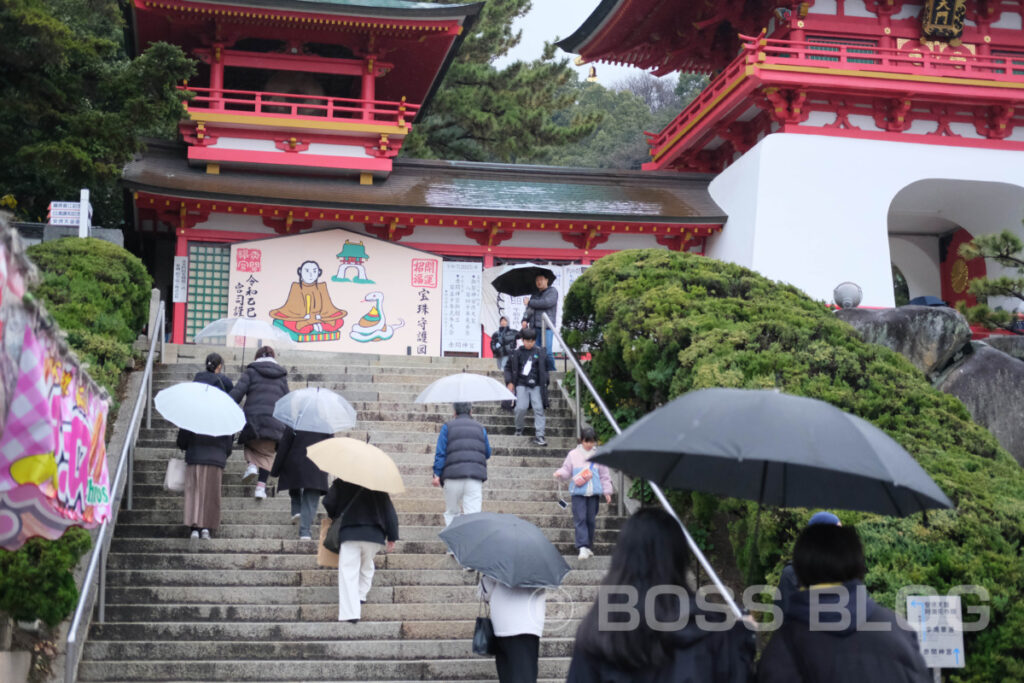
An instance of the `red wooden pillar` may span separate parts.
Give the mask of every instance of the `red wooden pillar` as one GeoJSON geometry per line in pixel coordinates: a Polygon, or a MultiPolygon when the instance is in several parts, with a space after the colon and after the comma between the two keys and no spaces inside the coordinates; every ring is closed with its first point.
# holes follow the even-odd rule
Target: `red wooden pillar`
{"type": "MultiPolygon", "coordinates": [[[[493,354],[490,347],[490,336],[486,330],[482,330],[482,357],[487,358],[493,358],[493,354]]],[[[489,251],[483,255],[483,266],[484,270],[494,267],[494,256],[489,251]]]]}
{"type": "MultiPolygon", "coordinates": [[[[174,302],[172,316],[172,342],[176,344],[183,344],[185,341],[185,323],[187,311],[186,306],[186,302],[174,302]]],[[[188,241],[183,228],[178,228],[177,235],[175,253],[175,257],[188,257],[188,241]]]]}
{"type": "Polygon", "coordinates": [[[219,43],[212,44],[210,68],[210,79],[211,97],[210,108],[218,110],[223,109],[224,65],[222,52],[223,44],[219,43]]]}
{"type": "Polygon", "coordinates": [[[363,101],[363,110],[362,119],[366,121],[370,121],[374,120],[374,106],[372,102],[375,98],[375,57],[371,55],[366,58],[366,68],[363,74],[361,82],[361,98],[363,101]]]}

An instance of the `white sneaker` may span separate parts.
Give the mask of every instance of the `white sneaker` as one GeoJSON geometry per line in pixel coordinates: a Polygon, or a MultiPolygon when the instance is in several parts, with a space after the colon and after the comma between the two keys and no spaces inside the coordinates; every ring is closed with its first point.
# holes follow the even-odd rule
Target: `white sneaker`
{"type": "Polygon", "coordinates": [[[587,548],[583,547],[582,546],[579,550],[578,556],[578,560],[583,560],[587,559],[587,548]]]}
{"type": "Polygon", "coordinates": [[[267,498],[266,489],[265,485],[257,485],[254,492],[254,498],[258,500],[262,500],[267,498]]]}
{"type": "Polygon", "coordinates": [[[211,539],[210,531],[207,529],[202,529],[201,532],[201,538],[207,540],[211,539]]]}
{"type": "Polygon", "coordinates": [[[312,540],[311,536],[307,535],[303,536],[301,536],[300,535],[299,540],[312,540]]]}
{"type": "Polygon", "coordinates": [[[242,483],[250,483],[257,479],[259,472],[257,467],[253,464],[249,463],[246,468],[245,472],[242,477],[242,483]]]}
{"type": "Polygon", "coordinates": [[[301,516],[299,513],[298,513],[291,515],[291,523],[294,524],[298,524],[300,520],[301,516]]]}
{"type": "Polygon", "coordinates": [[[200,533],[198,529],[193,529],[190,535],[190,539],[196,540],[195,539],[200,539],[200,533]]]}

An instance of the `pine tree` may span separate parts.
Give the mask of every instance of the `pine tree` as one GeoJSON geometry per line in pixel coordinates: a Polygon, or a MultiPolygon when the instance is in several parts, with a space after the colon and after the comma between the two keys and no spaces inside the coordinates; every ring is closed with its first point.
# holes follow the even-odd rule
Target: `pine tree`
{"type": "Polygon", "coordinates": [[[1000,234],[976,237],[970,242],[961,245],[959,251],[961,257],[968,260],[980,257],[995,261],[1006,268],[1015,270],[1018,276],[1014,277],[1004,275],[993,278],[978,278],[970,281],[967,291],[979,299],[979,304],[968,308],[961,301],[957,307],[968,319],[972,324],[979,324],[990,329],[1001,329],[1018,334],[1024,334],[1022,330],[1015,329],[1016,315],[1011,311],[991,309],[986,302],[989,296],[999,296],[1024,300],[1024,243],[1019,236],[1010,231],[1005,231],[1000,234]]]}

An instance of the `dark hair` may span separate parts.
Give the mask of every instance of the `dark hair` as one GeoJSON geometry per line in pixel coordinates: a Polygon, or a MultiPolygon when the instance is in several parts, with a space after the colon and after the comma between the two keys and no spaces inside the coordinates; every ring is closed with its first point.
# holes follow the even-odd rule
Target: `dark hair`
{"type": "Polygon", "coordinates": [[[470,414],[471,410],[471,404],[468,402],[454,402],[454,411],[456,415],[466,415],[470,414]]]}
{"type": "Polygon", "coordinates": [[[317,262],[312,260],[303,261],[297,269],[297,274],[301,282],[302,269],[305,265],[310,263],[316,266],[319,272],[317,278],[324,272],[317,262]]]}
{"type": "Polygon", "coordinates": [[[223,358],[217,353],[211,353],[206,357],[205,364],[206,370],[210,372],[215,372],[217,368],[223,364],[223,358]]]}
{"type": "Polygon", "coordinates": [[[582,442],[586,441],[595,442],[597,441],[597,437],[594,428],[588,426],[581,429],[580,441],[582,442]]]}
{"type": "Polygon", "coordinates": [[[275,358],[275,353],[272,347],[268,346],[263,346],[256,350],[255,359],[260,359],[266,357],[275,358]]]}
{"type": "Polygon", "coordinates": [[[805,528],[800,534],[795,542],[793,554],[793,567],[801,585],[806,587],[823,583],[840,583],[864,578],[867,570],[863,547],[858,532],[852,527],[843,527],[825,524],[816,524],[805,528]]]}
{"type": "Polygon", "coordinates": [[[520,335],[523,340],[536,340],[536,333],[535,329],[529,327],[521,331],[520,335]]]}
{"type": "Polygon", "coordinates": [[[499,325],[501,321],[505,321],[506,323],[508,322],[508,318],[505,316],[501,316],[499,319],[499,325]]]}
{"type": "MultiPolygon", "coordinates": [[[[604,586],[634,586],[638,592],[638,601],[635,607],[640,615],[639,627],[629,630],[600,630],[598,606],[594,605],[583,619],[577,632],[576,647],[599,661],[605,661],[619,669],[636,670],[660,667],[671,660],[676,633],[652,630],[645,615],[647,591],[655,586],[674,585],[685,591],[685,578],[690,556],[686,542],[676,521],[661,508],[643,508],[625,522],[612,555],[609,570],[602,582],[604,586]]],[[[655,600],[654,608],[658,619],[665,623],[679,618],[680,608],[677,595],[660,594],[655,600]]],[[[605,617],[613,621],[626,620],[629,615],[613,610],[605,617]]],[[[611,604],[616,593],[606,598],[611,604]]]]}

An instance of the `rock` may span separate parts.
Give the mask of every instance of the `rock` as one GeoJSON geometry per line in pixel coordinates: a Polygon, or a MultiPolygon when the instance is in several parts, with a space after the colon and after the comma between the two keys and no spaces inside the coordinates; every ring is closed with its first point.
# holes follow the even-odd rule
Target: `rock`
{"type": "Polygon", "coordinates": [[[865,341],[885,346],[905,356],[928,377],[944,368],[971,339],[971,330],[965,318],[954,309],[946,307],[908,306],[879,310],[859,308],[837,310],[836,316],[854,327],[865,341]]]}
{"type": "Polygon", "coordinates": [[[991,335],[984,340],[985,343],[994,348],[1020,360],[1024,360],[1024,335],[991,335]]]}
{"type": "Polygon", "coordinates": [[[962,401],[977,423],[989,429],[1003,447],[1012,454],[1019,464],[1024,464],[1024,363],[982,342],[971,342],[969,353],[937,379],[935,384],[937,388],[958,398],[962,401]]]}

